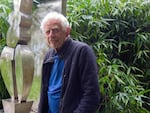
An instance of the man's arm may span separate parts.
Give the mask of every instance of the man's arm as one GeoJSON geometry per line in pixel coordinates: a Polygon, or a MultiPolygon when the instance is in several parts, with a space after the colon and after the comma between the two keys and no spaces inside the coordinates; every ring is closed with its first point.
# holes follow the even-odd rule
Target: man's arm
{"type": "Polygon", "coordinates": [[[81,86],[82,93],[82,97],[78,106],[74,112],[72,113],[95,113],[99,106],[100,102],[100,96],[98,80],[98,70],[96,62],[96,58],[93,51],[90,47],[86,46],[84,46],[81,50],[80,58],[79,63],[80,82],[81,86]]]}

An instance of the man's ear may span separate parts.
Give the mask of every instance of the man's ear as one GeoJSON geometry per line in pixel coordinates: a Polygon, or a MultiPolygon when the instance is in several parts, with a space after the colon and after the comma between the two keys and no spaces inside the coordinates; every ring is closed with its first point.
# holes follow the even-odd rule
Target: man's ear
{"type": "Polygon", "coordinates": [[[66,36],[70,35],[71,29],[72,28],[68,27],[66,29],[66,36]]]}

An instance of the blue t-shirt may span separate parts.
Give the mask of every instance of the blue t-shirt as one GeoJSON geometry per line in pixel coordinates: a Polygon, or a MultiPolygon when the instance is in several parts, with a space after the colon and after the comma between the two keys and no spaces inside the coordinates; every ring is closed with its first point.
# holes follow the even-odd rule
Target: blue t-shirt
{"type": "Polygon", "coordinates": [[[60,96],[61,92],[62,80],[62,73],[64,66],[64,61],[62,60],[57,56],[55,56],[54,59],[54,63],[50,74],[49,85],[47,93],[48,93],[48,101],[49,109],[48,113],[59,113],[59,108],[60,96]]]}

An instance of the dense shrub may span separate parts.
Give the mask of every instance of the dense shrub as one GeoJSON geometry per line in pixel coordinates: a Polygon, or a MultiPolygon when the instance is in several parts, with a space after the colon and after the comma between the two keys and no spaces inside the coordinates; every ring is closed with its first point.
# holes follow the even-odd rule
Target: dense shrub
{"type": "Polygon", "coordinates": [[[102,105],[100,111],[103,113],[144,113],[149,112],[148,109],[150,104],[149,99],[149,94],[150,66],[150,35],[149,31],[150,25],[150,2],[146,0],[110,0],[88,0],[84,1],[76,0],[68,0],[67,5],[67,17],[71,23],[72,29],[72,36],[77,40],[83,41],[87,43],[93,47],[97,56],[97,62],[99,66],[99,80],[100,88],[103,98],[102,105]]]}

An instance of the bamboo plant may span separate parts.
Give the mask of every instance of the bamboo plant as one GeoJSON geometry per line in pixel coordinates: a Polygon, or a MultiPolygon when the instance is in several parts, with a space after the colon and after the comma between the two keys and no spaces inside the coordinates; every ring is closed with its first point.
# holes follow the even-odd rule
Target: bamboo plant
{"type": "Polygon", "coordinates": [[[150,75],[149,76],[150,68],[150,36],[149,32],[150,24],[150,2],[147,0],[88,0],[84,1],[76,0],[68,0],[67,5],[67,17],[71,23],[72,29],[72,37],[77,40],[83,41],[89,44],[94,49],[97,56],[97,63],[99,67],[99,82],[100,90],[102,94],[102,101],[99,112],[102,113],[150,113],[149,108],[150,102],[149,95],[150,95],[149,91],[150,85],[149,87],[150,75]]]}

